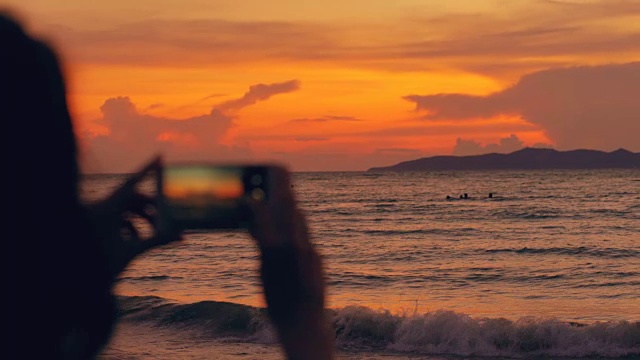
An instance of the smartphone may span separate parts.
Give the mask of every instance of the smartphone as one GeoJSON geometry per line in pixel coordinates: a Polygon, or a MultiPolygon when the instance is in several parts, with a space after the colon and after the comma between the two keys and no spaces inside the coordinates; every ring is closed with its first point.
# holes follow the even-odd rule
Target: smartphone
{"type": "Polygon", "coordinates": [[[245,204],[247,198],[259,201],[268,201],[270,196],[271,172],[282,166],[257,164],[247,165],[238,165],[199,163],[175,163],[164,165],[158,173],[157,185],[158,189],[158,217],[161,222],[169,223],[175,227],[186,230],[192,229],[207,230],[223,230],[246,229],[249,224],[249,214],[245,204]]]}

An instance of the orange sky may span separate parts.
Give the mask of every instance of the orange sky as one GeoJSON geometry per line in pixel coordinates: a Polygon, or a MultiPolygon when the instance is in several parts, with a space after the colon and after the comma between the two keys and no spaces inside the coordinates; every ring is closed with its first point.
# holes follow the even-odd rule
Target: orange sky
{"type": "Polygon", "coordinates": [[[8,6],[28,24],[29,28],[58,47],[67,68],[70,102],[83,148],[83,167],[88,172],[128,172],[160,150],[169,158],[191,160],[272,159],[286,162],[295,170],[359,170],[435,154],[468,154],[546,144],[562,149],[585,147],[612,150],[622,146],[640,152],[640,144],[624,136],[639,126],[634,114],[640,113],[634,101],[624,96],[602,100],[610,93],[628,94],[640,86],[635,61],[640,58],[640,1],[447,0],[367,0],[307,2],[276,1],[122,0],[94,3],[77,0],[8,0],[8,6]]]}

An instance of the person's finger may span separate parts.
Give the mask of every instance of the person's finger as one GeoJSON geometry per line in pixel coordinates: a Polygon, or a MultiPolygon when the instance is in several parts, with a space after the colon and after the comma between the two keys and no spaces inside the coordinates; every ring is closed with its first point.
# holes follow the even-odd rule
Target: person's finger
{"type": "Polygon", "coordinates": [[[147,221],[152,228],[154,233],[150,238],[144,239],[140,238],[145,245],[142,249],[143,251],[147,248],[153,247],[182,239],[182,235],[183,229],[173,226],[170,224],[159,224],[154,207],[156,203],[154,198],[144,194],[135,193],[130,202],[130,206],[127,211],[134,215],[139,216],[147,221]]]}
{"type": "Polygon", "coordinates": [[[137,253],[140,254],[144,252],[153,248],[182,240],[182,235],[178,233],[175,233],[170,235],[168,234],[157,235],[149,239],[143,240],[138,242],[137,247],[137,253]]]}
{"type": "Polygon", "coordinates": [[[295,226],[294,222],[296,207],[295,198],[290,186],[290,176],[286,169],[280,168],[273,168],[270,174],[269,190],[270,194],[266,205],[275,231],[282,235],[290,237],[295,226]]]}
{"type": "Polygon", "coordinates": [[[282,230],[277,230],[274,224],[273,218],[265,205],[254,201],[249,204],[252,214],[249,231],[261,249],[267,248],[288,247],[292,247],[301,250],[309,249],[311,245],[309,237],[309,233],[304,216],[299,210],[295,210],[289,222],[290,229],[282,230]]]}
{"type": "Polygon", "coordinates": [[[155,206],[155,199],[147,195],[135,192],[130,198],[129,203],[125,210],[131,213],[139,216],[143,218],[149,222],[155,229],[157,226],[155,217],[152,213],[150,207],[155,206]]]}
{"type": "Polygon", "coordinates": [[[246,206],[249,211],[250,222],[249,223],[249,232],[255,240],[260,248],[280,246],[282,243],[275,235],[276,233],[274,229],[271,214],[265,203],[248,197],[246,200],[246,206]]]}
{"type": "Polygon", "coordinates": [[[161,158],[157,156],[140,170],[132,175],[117,189],[113,193],[110,198],[115,204],[119,206],[123,206],[127,201],[134,193],[136,187],[150,172],[159,170],[161,166],[161,158]]]}
{"type": "Polygon", "coordinates": [[[293,220],[295,235],[293,241],[295,246],[301,249],[306,249],[311,247],[310,237],[310,233],[308,227],[306,219],[303,213],[300,209],[296,209],[293,220]]]}
{"type": "Polygon", "coordinates": [[[268,183],[269,185],[269,193],[271,196],[268,203],[277,206],[279,202],[295,202],[294,195],[291,189],[290,173],[285,169],[280,167],[274,167],[270,170],[268,183]]]}
{"type": "Polygon", "coordinates": [[[123,264],[125,264],[120,271],[136,257],[153,248],[160,246],[166,245],[170,243],[182,240],[182,233],[173,233],[171,234],[156,235],[148,239],[139,239],[136,241],[129,241],[124,244],[122,254],[123,260],[123,264]]]}
{"type": "Polygon", "coordinates": [[[124,229],[128,232],[131,238],[131,240],[136,242],[140,241],[140,235],[138,230],[133,224],[130,220],[125,220],[124,219],[123,224],[124,229]]]}
{"type": "Polygon", "coordinates": [[[290,176],[286,169],[276,168],[271,171],[269,179],[269,195],[266,203],[248,199],[248,204],[252,217],[250,231],[261,247],[288,246],[304,249],[310,247],[307,224],[304,215],[297,207],[294,195],[290,185],[290,176]]]}

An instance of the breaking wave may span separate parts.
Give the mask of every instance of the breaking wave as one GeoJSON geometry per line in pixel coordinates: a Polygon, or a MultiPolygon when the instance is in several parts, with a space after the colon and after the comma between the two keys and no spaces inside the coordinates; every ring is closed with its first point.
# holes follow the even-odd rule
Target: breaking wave
{"type": "MultiPolygon", "coordinates": [[[[522,318],[514,321],[502,318],[475,318],[468,315],[446,310],[439,310],[421,314],[394,314],[387,311],[358,306],[351,306],[340,309],[329,310],[336,336],[337,344],[341,349],[385,351],[432,355],[529,357],[533,356],[590,357],[627,357],[640,355],[640,321],[597,322],[588,324],[563,322],[555,319],[533,318],[522,318]]],[[[233,303],[208,301],[186,304],[179,304],[157,297],[119,297],[123,321],[147,322],[160,326],[179,329],[184,328],[196,329],[213,338],[234,337],[247,341],[273,343],[275,338],[264,309],[233,303]]]]}

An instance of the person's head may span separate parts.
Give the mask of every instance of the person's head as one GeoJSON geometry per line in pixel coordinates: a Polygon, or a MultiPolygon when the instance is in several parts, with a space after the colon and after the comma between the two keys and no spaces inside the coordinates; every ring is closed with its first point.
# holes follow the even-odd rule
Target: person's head
{"type": "MultiPolygon", "coordinates": [[[[30,189],[30,193],[38,192],[40,196],[54,196],[58,198],[66,198],[77,194],[77,181],[76,142],[66,100],[65,86],[61,69],[57,58],[52,49],[41,41],[30,36],[19,23],[6,14],[0,13],[0,80],[0,117],[3,123],[5,137],[3,141],[10,151],[4,153],[7,157],[6,168],[14,171],[5,171],[21,181],[28,179],[47,177],[49,186],[54,187],[57,191],[53,194],[47,191],[38,191],[42,186],[30,189]]],[[[19,186],[20,182],[12,185],[19,186]]]]}
{"type": "Polygon", "coordinates": [[[80,356],[92,354],[105,342],[112,316],[113,304],[109,293],[104,292],[103,260],[98,243],[91,241],[78,195],[78,176],[76,141],[67,105],[63,74],[57,57],[52,49],[43,42],[28,34],[18,22],[6,14],[0,13],[0,118],[3,128],[3,176],[5,180],[2,195],[3,217],[3,265],[7,267],[4,285],[12,310],[4,322],[19,342],[28,338],[31,347],[18,349],[22,357],[33,357],[35,352],[47,353],[47,358],[57,358],[73,350],[80,356]],[[77,336],[87,337],[80,348],[68,349],[69,340],[77,336]]]}

